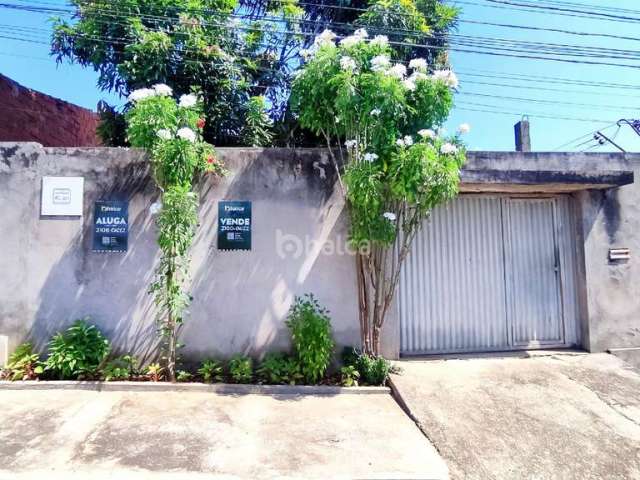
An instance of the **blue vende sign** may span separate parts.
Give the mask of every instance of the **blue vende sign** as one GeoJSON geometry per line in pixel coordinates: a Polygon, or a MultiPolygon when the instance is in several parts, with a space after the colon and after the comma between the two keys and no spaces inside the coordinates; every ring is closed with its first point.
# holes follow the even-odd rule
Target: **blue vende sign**
{"type": "Polygon", "coordinates": [[[96,252],[126,252],[128,247],[128,201],[105,201],[101,200],[95,202],[94,219],[93,250],[96,252]]]}
{"type": "Polygon", "coordinates": [[[218,228],[217,243],[218,249],[225,250],[251,250],[251,236],[252,214],[250,201],[220,201],[218,204],[218,228]]]}

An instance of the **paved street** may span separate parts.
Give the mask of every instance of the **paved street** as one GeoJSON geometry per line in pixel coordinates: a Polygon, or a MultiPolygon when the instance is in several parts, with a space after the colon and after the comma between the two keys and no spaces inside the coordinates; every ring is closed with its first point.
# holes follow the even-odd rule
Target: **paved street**
{"type": "Polygon", "coordinates": [[[405,373],[392,378],[412,414],[447,462],[453,479],[530,479],[540,480],[631,479],[640,478],[640,375],[614,356],[606,354],[583,354],[527,358],[488,358],[440,361],[410,361],[401,363],[405,373]]]}
{"type": "Polygon", "coordinates": [[[217,395],[212,393],[104,392],[71,390],[13,391],[0,389],[2,420],[0,427],[0,480],[29,479],[110,479],[287,478],[446,478],[446,465],[417,428],[388,394],[322,396],[260,395],[217,395]]]}

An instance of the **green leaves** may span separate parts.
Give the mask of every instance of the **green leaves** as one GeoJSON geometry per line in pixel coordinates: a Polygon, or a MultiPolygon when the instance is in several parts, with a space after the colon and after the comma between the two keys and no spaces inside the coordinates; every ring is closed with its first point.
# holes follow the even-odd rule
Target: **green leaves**
{"type": "Polygon", "coordinates": [[[57,333],[51,340],[49,344],[49,355],[45,363],[45,371],[49,371],[60,379],[77,379],[81,377],[93,377],[97,372],[98,368],[109,353],[110,347],[109,342],[95,326],[87,323],[88,318],[77,321],[63,333],[57,333]]]}
{"type": "Polygon", "coordinates": [[[4,371],[0,371],[0,378],[7,378],[12,381],[25,380],[33,380],[37,379],[39,375],[43,373],[43,367],[40,361],[40,357],[38,353],[33,351],[33,345],[27,342],[18,346],[14,352],[10,355],[4,371]]]}
{"type": "Polygon", "coordinates": [[[264,384],[273,384],[271,385],[285,384],[294,385],[300,383],[303,379],[300,366],[295,358],[282,353],[268,353],[265,357],[256,371],[259,381],[264,384]]]}
{"type": "Polygon", "coordinates": [[[222,364],[218,361],[214,360],[205,360],[200,367],[197,372],[202,378],[205,383],[219,382],[223,381],[223,368],[222,364]]]}
{"type": "Polygon", "coordinates": [[[314,384],[324,375],[330,363],[335,345],[331,333],[331,325],[327,310],[321,307],[313,295],[309,294],[302,297],[296,297],[295,302],[290,311],[286,322],[291,334],[291,339],[297,361],[306,382],[314,384]]]}
{"type": "Polygon", "coordinates": [[[162,192],[162,208],[157,218],[158,236],[161,258],[156,270],[156,277],[149,290],[154,294],[156,305],[160,307],[158,316],[159,332],[166,342],[164,356],[167,360],[167,372],[169,379],[173,380],[177,353],[177,332],[184,319],[184,313],[191,299],[185,287],[189,271],[189,250],[193,242],[198,224],[198,196],[193,190],[193,184],[201,172],[225,173],[222,164],[216,160],[214,147],[202,140],[202,132],[207,123],[202,116],[202,103],[195,93],[182,95],[178,103],[171,96],[172,90],[168,86],[161,84],[149,89],[138,89],[129,96],[134,105],[127,115],[129,139],[132,145],[146,149],[150,155],[155,180],[162,192]]]}
{"type": "Polygon", "coordinates": [[[251,383],[253,376],[253,362],[251,358],[240,355],[236,355],[229,360],[228,369],[229,367],[229,375],[232,381],[242,384],[251,383]]]}

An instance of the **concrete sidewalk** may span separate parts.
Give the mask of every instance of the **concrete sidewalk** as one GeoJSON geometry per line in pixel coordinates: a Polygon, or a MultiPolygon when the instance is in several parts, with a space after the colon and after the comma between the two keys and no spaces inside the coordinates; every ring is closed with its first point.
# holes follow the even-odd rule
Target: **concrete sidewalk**
{"type": "Polygon", "coordinates": [[[404,371],[402,375],[394,375],[392,381],[411,414],[448,463],[452,479],[533,479],[537,480],[640,479],[640,375],[621,360],[607,353],[525,358],[485,358],[458,360],[412,361],[399,362],[404,371]]]}
{"type": "Polygon", "coordinates": [[[0,388],[0,479],[105,479],[294,478],[405,478],[438,479],[447,477],[446,465],[413,422],[403,412],[389,395],[219,395],[207,393],[166,393],[98,392],[74,390],[12,391],[0,388]]]}

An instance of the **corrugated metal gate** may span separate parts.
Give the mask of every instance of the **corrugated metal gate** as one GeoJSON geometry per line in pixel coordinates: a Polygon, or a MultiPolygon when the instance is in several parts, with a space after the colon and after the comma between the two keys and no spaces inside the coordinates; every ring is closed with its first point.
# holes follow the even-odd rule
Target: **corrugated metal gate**
{"type": "Polygon", "coordinates": [[[462,195],[454,201],[435,210],[416,237],[402,273],[398,295],[401,332],[401,354],[417,354],[501,350],[571,345],[577,343],[576,257],[569,198],[565,196],[542,198],[523,198],[481,195],[462,195]]]}

